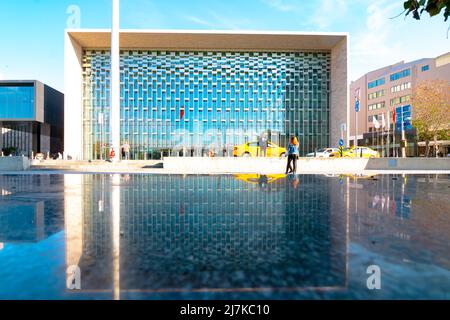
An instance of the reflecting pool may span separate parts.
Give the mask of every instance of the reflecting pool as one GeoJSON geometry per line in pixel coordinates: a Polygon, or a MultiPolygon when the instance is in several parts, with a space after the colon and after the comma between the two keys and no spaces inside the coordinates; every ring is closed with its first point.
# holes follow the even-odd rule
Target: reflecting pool
{"type": "Polygon", "coordinates": [[[304,175],[295,176],[275,175],[196,176],[166,175],[75,175],[0,175],[0,299],[450,299],[450,177],[446,175],[422,175],[336,176],[304,175]]]}

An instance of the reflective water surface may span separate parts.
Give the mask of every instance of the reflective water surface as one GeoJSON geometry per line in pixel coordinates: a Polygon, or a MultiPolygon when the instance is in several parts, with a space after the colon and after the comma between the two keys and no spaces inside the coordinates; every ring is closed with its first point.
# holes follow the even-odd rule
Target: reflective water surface
{"type": "Polygon", "coordinates": [[[0,299],[286,299],[450,299],[450,179],[448,175],[385,175],[366,177],[344,176],[322,176],[246,175],[224,176],[132,175],[2,175],[0,179],[0,299]],[[379,267],[380,275],[367,272],[379,267]],[[381,286],[380,290],[367,288],[372,287],[375,283],[381,286]]]}

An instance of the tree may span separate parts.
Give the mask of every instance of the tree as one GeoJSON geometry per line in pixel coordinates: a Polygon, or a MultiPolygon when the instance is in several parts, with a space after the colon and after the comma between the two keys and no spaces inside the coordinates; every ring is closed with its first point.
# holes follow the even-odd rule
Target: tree
{"type": "Polygon", "coordinates": [[[420,20],[423,13],[425,11],[432,17],[438,15],[443,11],[444,21],[447,21],[450,15],[450,0],[409,0],[404,2],[404,8],[406,12],[407,17],[411,12],[415,20],[420,20]]]}
{"type": "Polygon", "coordinates": [[[448,81],[440,80],[425,80],[418,85],[414,91],[412,99],[413,111],[413,124],[417,131],[420,141],[425,141],[426,147],[426,155],[428,158],[429,152],[429,145],[431,140],[435,140],[435,149],[437,145],[437,140],[439,136],[445,136],[449,134],[450,126],[450,84],[448,81]]]}

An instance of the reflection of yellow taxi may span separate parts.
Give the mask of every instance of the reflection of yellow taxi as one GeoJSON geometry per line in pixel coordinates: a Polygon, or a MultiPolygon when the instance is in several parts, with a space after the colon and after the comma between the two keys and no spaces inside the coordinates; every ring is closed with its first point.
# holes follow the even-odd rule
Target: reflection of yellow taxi
{"type": "MultiPolygon", "coordinates": [[[[367,147],[353,147],[349,148],[344,148],[342,153],[343,153],[342,157],[347,158],[380,158],[380,156],[379,152],[367,147]]],[[[340,151],[336,151],[331,154],[331,157],[341,157],[340,151]]]]}
{"type": "Polygon", "coordinates": [[[267,183],[268,184],[280,179],[284,178],[287,176],[284,174],[271,174],[267,175],[251,174],[240,174],[235,176],[236,179],[244,181],[248,183],[259,184],[263,183],[267,183]]]}
{"type": "Polygon", "coordinates": [[[344,177],[348,177],[354,180],[374,179],[378,174],[345,174],[340,176],[343,178],[344,177]]]}
{"type": "MultiPolygon", "coordinates": [[[[258,142],[250,142],[234,147],[233,153],[234,157],[256,157],[260,155],[260,147],[258,146],[258,142]]],[[[267,157],[282,157],[286,156],[286,148],[280,147],[273,143],[269,141],[267,149],[267,157]]]]}

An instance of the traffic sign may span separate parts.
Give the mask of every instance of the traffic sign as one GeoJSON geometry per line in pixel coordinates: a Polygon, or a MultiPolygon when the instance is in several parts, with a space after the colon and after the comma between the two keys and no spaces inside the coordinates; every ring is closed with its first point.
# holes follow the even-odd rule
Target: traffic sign
{"type": "Polygon", "coordinates": [[[339,146],[342,147],[344,146],[345,142],[343,139],[340,139],[339,142],[339,146]]]}
{"type": "Polygon", "coordinates": [[[358,112],[360,111],[360,104],[359,100],[356,100],[355,105],[355,111],[358,112]]]}

